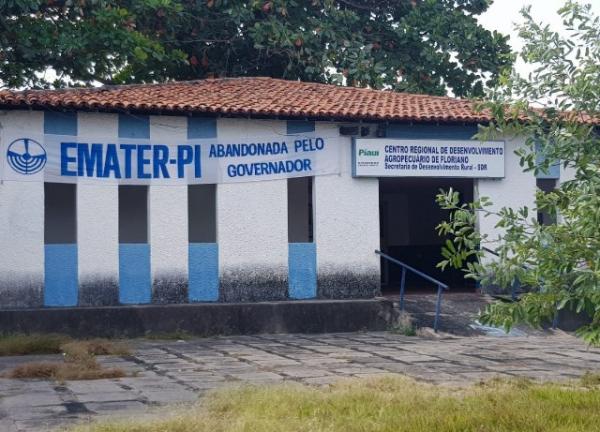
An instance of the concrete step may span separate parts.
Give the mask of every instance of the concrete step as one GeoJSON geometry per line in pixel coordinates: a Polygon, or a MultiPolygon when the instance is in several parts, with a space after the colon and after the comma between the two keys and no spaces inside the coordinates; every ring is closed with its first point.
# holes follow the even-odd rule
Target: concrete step
{"type": "Polygon", "coordinates": [[[269,333],[308,333],[370,331],[388,330],[393,315],[390,303],[376,299],[354,300],[308,300],[240,303],[208,303],[96,307],[22,309],[0,310],[0,328],[5,332],[40,333],[63,333],[78,337],[94,336],[103,337],[136,337],[154,333],[170,333],[181,331],[201,336],[269,333]]]}

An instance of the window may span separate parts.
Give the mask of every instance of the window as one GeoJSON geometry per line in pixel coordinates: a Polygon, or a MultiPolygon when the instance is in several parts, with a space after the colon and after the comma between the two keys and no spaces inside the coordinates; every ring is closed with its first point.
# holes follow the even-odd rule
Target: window
{"type": "Polygon", "coordinates": [[[313,242],[313,177],[288,178],[288,241],[291,243],[308,243],[313,242]]]}
{"type": "Polygon", "coordinates": [[[188,185],[188,215],[189,243],[216,243],[216,185],[212,184],[203,185],[188,185]]]}
{"type": "Polygon", "coordinates": [[[148,243],[148,186],[126,185],[121,185],[119,188],[119,243],[148,243]]]}
{"type": "MultiPolygon", "coordinates": [[[[538,189],[545,193],[549,193],[556,189],[557,181],[556,179],[541,179],[537,178],[536,181],[536,185],[538,189]]],[[[545,212],[538,211],[537,217],[540,224],[545,225],[550,225],[556,223],[555,217],[545,212]]]]}
{"type": "Polygon", "coordinates": [[[44,202],[45,208],[44,231],[44,240],[46,244],[73,244],[77,242],[76,216],[76,184],[49,183],[44,183],[44,202]]]}

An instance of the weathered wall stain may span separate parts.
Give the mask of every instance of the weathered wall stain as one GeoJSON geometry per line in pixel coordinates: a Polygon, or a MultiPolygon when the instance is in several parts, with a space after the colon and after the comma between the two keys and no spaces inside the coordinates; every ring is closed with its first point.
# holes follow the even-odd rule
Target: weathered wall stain
{"type": "Polygon", "coordinates": [[[356,272],[349,269],[347,270],[341,270],[322,272],[317,275],[317,292],[318,298],[333,299],[368,298],[372,298],[380,294],[380,276],[377,271],[367,272],[369,271],[360,272],[356,272]]]}
{"type": "Polygon", "coordinates": [[[264,301],[284,300],[288,298],[288,281],[287,272],[283,269],[276,269],[264,267],[246,267],[242,268],[228,269],[223,272],[220,281],[220,291],[219,300],[222,302],[241,302],[264,301]]]}
{"type": "Polygon", "coordinates": [[[3,308],[33,308],[43,306],[43,275],[39,274],[4,274],[0,276],[0,306],[3,308]]]}
{"type": "Polygon", "coordinates": [[[161,273],[156,275],[153,280],[152,293],[152,303],[157,304],[188,303],[188,281],[187,274],[179,273],[161,273]]]}
{"type": "Polygon", "coordinates": [[[88,276],[80,280],[79,289],[79,306],[111,306],[119,304],[119,288],[117,276],[113,277],[97,275],[95,276],[88,276]]]}

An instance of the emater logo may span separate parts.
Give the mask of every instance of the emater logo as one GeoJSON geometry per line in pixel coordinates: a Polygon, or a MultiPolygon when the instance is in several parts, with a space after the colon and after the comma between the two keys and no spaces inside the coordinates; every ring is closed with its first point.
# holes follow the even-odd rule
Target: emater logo
{"type": "Polygon", "coordinates": [[[47,155],[43,146],[38,142],[32,139],[26,138],[21,138],[13,141],[8,147],[6,156],[9,165],[15,172],[26,175],[31,175],[40,172],[45,166],[47,159],[47,155]]]}

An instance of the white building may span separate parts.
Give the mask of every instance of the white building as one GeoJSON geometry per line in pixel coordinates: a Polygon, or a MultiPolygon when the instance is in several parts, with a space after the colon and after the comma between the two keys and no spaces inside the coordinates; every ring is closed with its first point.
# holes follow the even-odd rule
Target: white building
{"type": "MultiPolygon", "coordinates": [[[[523,172],[513,151],[523,143],[522,139],[483,143],[470,140],[486,117],[473,111],[469,101],[260,78],[242,78],[150,85],[50,91],[0,91],[0,308],[71,307],[128,304],[249,301],[322,298],[370,298],[398,287],[399,271],[382,262],[374,250],[381,250],[449,283],[451,287],[465,285],[457,276],[435,272],[441,242],[433,228],[445,217],[433,200],[439,188],[457,187],[466,199],[489,195],[496,206],[534,205],[535,184],[550,188],[559,176],[552,172],[545,181],[523,172]]],[[[479,225],[481,231],[494,234],[494,220],[482,219],[479,225]]]]}

